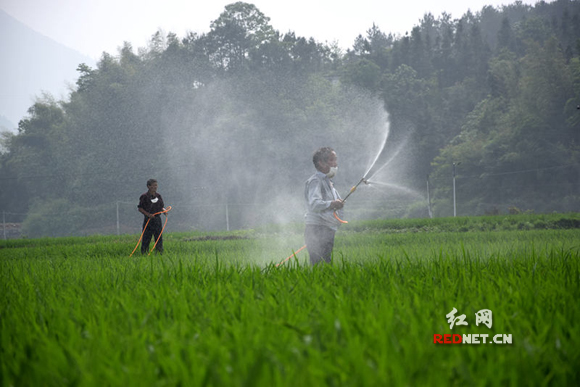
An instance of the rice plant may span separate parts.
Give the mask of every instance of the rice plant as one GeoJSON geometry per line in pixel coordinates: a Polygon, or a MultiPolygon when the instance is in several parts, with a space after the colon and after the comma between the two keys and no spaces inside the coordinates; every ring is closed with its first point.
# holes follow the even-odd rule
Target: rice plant
{"type": "Polygon", "coordinates": [[[387,228],[354,225],[337,234],[332,265],[309,266],[304,252],[279,267],[274,266],[303,244],[301,233],[247,231],[236,238],[205,238],[184,234],[167,235],[165,255],[127,257],[135,242],[135,236],[53,239],[6,242],[0,247],[0,357],[2,386],[47,385],[198,386],[399,385],[580,385],[580,269],[578,228],[489,231],[384,232],[387,228]],[[434,335],[511,335],[512,343],[442,345],[434,343],[434,335]],[[493,326],[476,325],[476,313],[484,309],[493,311],[493,326]],[[447,315],[455,308],[468,324],[450,327],[447,315]]]}

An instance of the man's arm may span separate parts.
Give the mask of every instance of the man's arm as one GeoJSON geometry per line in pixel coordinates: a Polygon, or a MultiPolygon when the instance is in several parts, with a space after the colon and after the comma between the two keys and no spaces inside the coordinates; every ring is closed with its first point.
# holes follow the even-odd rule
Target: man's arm
{"type": "Polygon", "coordinates": [[[142,195],[139,200],[138,209],[138,211],[144,215],[144,216],[149,218],[153,218],[154,216],[148,212],[143,208],[144,206],[145,197],[142,195]]]}
{"type": "Polygon", "coordinates": [[[140,213],[141,213],[145,216],[149,218],[153,218],[154,216],[146,211],[142,208],[139,207],[138,209],[140,213]]]}
{"type": "Polygon", "coordinates": [[[322,192],[321,183],[319,180],[312,180],[307,187],[307,196],[308,206],[311,211],[316,212],[322,212],[329,209],[334,210],[343,208],[343,201],[340,199],[329,201],[331,200],[324,200],[322,196],[322,192]]]}

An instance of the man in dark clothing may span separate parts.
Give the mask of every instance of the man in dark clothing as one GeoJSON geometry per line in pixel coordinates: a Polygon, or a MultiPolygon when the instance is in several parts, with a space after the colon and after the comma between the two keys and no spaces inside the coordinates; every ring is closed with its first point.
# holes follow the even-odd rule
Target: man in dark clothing
{"type": "Polygon", "coordinates": [[[159,212],[165,211],[163,199],[159,193],[157,193],[158,184],[155,179],[149,179],[147,182],[148,191],[140,196],[138,207],[138,210],[144,215],[143,228],[144,229],[141,247],[141,253],[146,254],[149,249],[149,245],[152,237],[155,237],[155,240],[159,239],[155,248],[157,253],[163,253],[163,238],[161,234],[162,228],[161,214],[156,214],[159,212]]]}
{"type": "Polygon", "coordinates": [[[343,202],[330,179],[335,176],[337,169],[337,156],[333,149],[328,147],[317,149],[313,156],[313,162],[317,172],[306,181],[304,193],[307,207],[307,211],[305,217],[305,242],[309,253],[311,264],[314,265],[320,262],[330,263],[334,242],[335,233],[341,223],[334,216],[334,211],[339,210],[343,208],[343,202]]]}

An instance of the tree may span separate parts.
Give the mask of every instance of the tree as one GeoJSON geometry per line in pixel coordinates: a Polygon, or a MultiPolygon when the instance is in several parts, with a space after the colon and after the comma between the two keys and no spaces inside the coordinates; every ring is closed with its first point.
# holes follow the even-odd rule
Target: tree
{"type": "Polygon", "coordinates": [[[224,11],[219,18],[211,23],[211,30],[206,37],[206,42],[211,60],[214,65],[220,69],[232,71],[241,68],[248,58],[251,51],[259,49],[259,47],[277,36],[273,28],[268,24],[270,19],[261,12],[252,4],[238,2],[226,6],[224,11]]]}
{"type": "Polygon", "coordinates": [[[361,59],[353,63],[350,63],[345,69],[342,78],[343,82],[355,85],[375,93],[379,90],[381,79],[381,68],[373,62],[367,59],[361,59]]]}
{"type": "Polygon", "coordinates": [[[3,169],[12,172],[6,177],[14,180],[14,190],[19,193],[12,199],[18,199],[17,203],[11,204],[16,208],[27,208],[26,200],[39,199],[62,196],[66,194],[66,183],[69,177],[69,162],[61,151],[66,147],[67,142],[64,112],[57,102],[49,95],[45,95],[38,99],[28,111],[28,117],[20,121],[17,135],[11,136],[8,144],[8,152],[3,155],[3,169]]]}
{"type": "Polygon", "coordinates": [[[509,19],[505,16],[502,20],[502,24],[497,36],[497,50],[500,51],[505,50],[509,50],[514,51],[515,47],[513,35],[513,32],[511,28],[509,19]]]}

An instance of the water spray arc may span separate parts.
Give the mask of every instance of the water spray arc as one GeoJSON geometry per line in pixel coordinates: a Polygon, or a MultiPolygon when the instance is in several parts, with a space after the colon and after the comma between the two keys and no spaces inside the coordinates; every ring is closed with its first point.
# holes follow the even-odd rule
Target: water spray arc
{"type": "MultiPolygon", "coordinates": [[[[370,178],[368,177],[377,162],[384,151],[389,137],[390,130],[388,124],[385,132],[385,136],[381,147],[375,157],[373,161],[361,179],[356,185],[352,187],[347,195],[343,200],[344,203],[351,194],[355,192],[359,185],[364,182],[367,185],[371,184],[369,180],[389,164],[396,155],[396,153],[380,167],[377,171],[372,174],[370,178]]],[[[337,220],[343,224],[348,222],[340,219],[336,211],[335,210],[334,216],[337,220]]]]}

